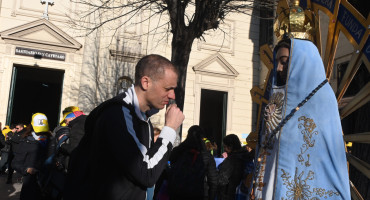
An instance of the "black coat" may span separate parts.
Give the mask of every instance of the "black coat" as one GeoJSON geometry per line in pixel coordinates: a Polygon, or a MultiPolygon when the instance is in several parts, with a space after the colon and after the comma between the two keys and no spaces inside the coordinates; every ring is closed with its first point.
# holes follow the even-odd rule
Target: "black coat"
{"type": "Polygon", "coordinates": [[[57,166],[57,169],[62,170],[66,172],[67,171],[69,162],[70,156],[80,142],[85,132],[84,128],[87,115],[83,115],[78,117],[71,121],[67,127],[57,127],[55,131],[55,145],[57,150],[54,159],[57,166]],[[64,134],[65,134],[68,139],[66,139],[63,143],[62,140],[59,143],[59,137],[64,134]]]}
{"type": "Polygon", "coordinates": [[[153,137],[153,128],[150,122],[141,120],[136,114],[134,105],[127,103],[122,99],[126,97],[124,93],[102,104],[93,110],[87,118],[85,125],[85,134],[80,143],[71,156],[65,187],[64,200],[76,199],[80,200],[87,199],[91,200],[96,199],[116,200],[146,199],[146,189],[153,186],[166,166],[172,144],[169,140],[159,137],[155,144],[149,139],[153,137]]]}
{"type": "Polygon", "coordinates": [[[11,153],[16,152],[18,151],[20,140],[21,142],[22,137],[21,137],[26,130],[27,129],[24,129],[18,132],[14,133],[8,135],[8,141],[9,141],[11,145],[10,144],[11,148],[10,151],[11,153]]]}
{"type": "Polygon", "coordinates": [[[87,115],[81,115],[70,122],[68,126],[70,128],[68,136],[69,138],[65,143],[60,146],[60,152],[66,155],[68,155],[72,154],[72,152],[78,145],[84,135],[85,131],[84,128],[87,115]]]}
{"type": "Polygon", "coordinates": [[[1,150],[4,146],[5,148],[5,137],[1,132],[0,135],[0,148],[1,150]]]}
{"type": "Polygon", "coordinates": [[[6,138],[2,133],[1,136],[3,137],[0,137],[1,144],[0,146],[3,146],[0,148],[1,150],[1,152],[8,153],[10,152],[11,146],[9,138],[12,137],[10,136],[14,134],[10,131],[7,135],[6,138]]]}
{"type": "MultiPolygon", "coordinates": [[[[205,194],[189,194],[189,196],[183,197],[185,196],[181,197],[178,193],[180,191],[170,191],[173,197],[171,199],[206,199],[203,197],[206,196],[211,200],[214,200],[216,195],[217,185],[217,173],[216,164],[213,156],[211,155],[210,151],[204,150],[200,150],[199,156],[201,157],[200,161],[202,161],[204,165],[205,178],[204,187],[205,194]],[[202,197],[200,198],[199,197],[199,195],[202,197]]],[[[178,147],[175,147],[171,153],[170,159],[171,163],[172,164],[177,162],[177,160],[184,156],[188,156],[189,152],[191,149],[191,147],[185,145],[185,143],[181,143],[178,147]]]]}
{"type": "Polygon", "coordinates": [[[13,152],[14,154],[14,158],[12,162],[12,167],[19,173],[23,175],[27,175],[26,171],[28,167],[29,168],[33,168],[37,170],[41,170],[47,155],[47,145],[41,145],[41,143],[33,138],[33,136],[30,136],[23,138],[20,140],[18,148],[13,152]]]}
{"type": "Polygon", "coordinates": [[[243,149],[242,151],[230,153],[226,159],[219,165],[218,184],[219,184],[218,189],[217,200],[231,200],[235,199],[236,189],[240,183],[243,176],[243,171],[247,162],[253,160],[253,155],[243,149]]]}

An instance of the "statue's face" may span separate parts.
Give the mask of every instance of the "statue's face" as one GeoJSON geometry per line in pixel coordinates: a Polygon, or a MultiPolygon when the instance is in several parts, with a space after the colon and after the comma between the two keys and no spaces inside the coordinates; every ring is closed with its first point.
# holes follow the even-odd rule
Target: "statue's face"
{"type": "Polygon", "coordinates": [[[285,85],[287,77],[288,66],[289,62],[289,49],[284,47],[280,47],[282,48],[279,48],[276,54],[277,68],[277,85],[285,85]]]}

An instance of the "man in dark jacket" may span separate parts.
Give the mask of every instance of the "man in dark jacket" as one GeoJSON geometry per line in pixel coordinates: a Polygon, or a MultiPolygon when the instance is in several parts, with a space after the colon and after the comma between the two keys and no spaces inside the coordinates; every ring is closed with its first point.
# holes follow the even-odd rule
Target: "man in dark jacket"
{"type": "Polygon", "coordinates": [[[81,140],[85,132],[84,129],[85,121],[87,116],[81,111],[76,111],[65,114],[61,123],[61,125],[54,129],[54,143],[55,152],[53,157],[49,158],[50,164],[48,161],[49,166],[41,183],[44,189],[45,195],[49,195],[48,198],[51,199],[58,199],[58,197],[61,197],[63,192],[66,178],[66,174],[68,171],[68,165],[70,156],[81,140]]]}
{"type": "Polygon", "coordinates": [[[21,136],[24,132],[24,124],[22,123],[18,123],[15,127],[15,131],[8,134],[8,142],[10,146],[9,154],[8,159],[8,169],[7,184],[12,184],[12,179],[14,171],[12,164],[11,164],[14,158],[14,152],[15,152],[21,138],[21,136]]]}
{"type": "Polygon", "coordinates": [[[231,200],[235,199],[236,195],[236,188],[241,182],[246,163],[252,161],[254,155],[247,151],[242,149],[239,138],[234,134],[229,134],[223,138],[224,149],[227,154],[227,158],[219,165],[218,184],[218,191],[217,200],[231,200]]]}
{"type": "Polygon", "coordinates": [[[4,136],[6,136],[2,139],[4,139],[1,143],[3,144],[3,148],[1,148],[1,152],[0,169],[0,173],[5,173],[5,171],[7,168],[9,172],[9,164],[10,150],[11,146],[9,140],[9,136],[11,135],[16,131],[15,126],[13,123],[10,127],[11,128],[4,128],[4,130],[2,130],[4,136]]]}
{"type": "MultiPolygon", "coordinates": [[[[3,149],[1,148],[5,147],[5,136],[2,134],[0,134],[0,149],[3,149]]],[[[1,152],[0,155],[1,157],[1,152]]]]}
{"type": "Polygon", "coordinates": [[[170,167],[168,170],[168,190],[170,195],[170,199],[183,200],[206,200],[204,199],[214,200],[216,195],[217,183],[217,171],[214,158],[208,150],[207,150],[203,140],[205,134],[202,128],[196,125],[189,128],[187,138],[179,146],[175,147],[171,153],[170,160],[170,167]]]}
{"type": "Polygon", "coordinates": [[[108,200],[119,199],[146,199],[146,189],[153,186],[166,166],[173,143],[176,137],[176,130],[182,123],[184,116],[175,103],[167,107],[165,118],[165,125],[157,141],[153,141],[154,136],[148,113],[152,113],[153,109],[163,109],[168,103],[170,99],[175,99],[174,89],[177,85],[177,70],[168,59],[158,55],[149,55],[142,58],[135,67],[135,85],[116,97],[103,103],[93,110],[87,118],[85,125],[85,134],[76,150],[72,154],[70,161],[64,198],[66,200],[76,199],[80,200],[87,199],[104,199],[108,200]]]}
{"type": "Polygon", "coordinates": [[[76,111],[67,115],[64,120],[68,128],[67,127],[66,131],[63,131],[61,135],[57,131],[56,136],[57,142],[61,144],[57,147],[58,151],[56,153],[57,166],[65,171],[67,171],[68,166],[69,158],[73,151],[78,145],[82,138],[85,132],[84,127],[86,119],[87,116],[81,111],[76,111]]]}

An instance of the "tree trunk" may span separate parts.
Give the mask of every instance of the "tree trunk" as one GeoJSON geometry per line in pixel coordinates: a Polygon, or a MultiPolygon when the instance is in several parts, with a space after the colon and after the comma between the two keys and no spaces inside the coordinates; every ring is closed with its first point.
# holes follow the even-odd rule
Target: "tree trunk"
{"type": "MultiPolygon", "coordinates": [[[[189,36],[190,34],[182,29],[181,33],[177,32],[173,33],[172,44],[172,51],[171,60],[175,66],[178,70],[178,77],[177,88],[175,89],[176,101],[178,107],[183,111],[184,109],[185,92],[186,82],[187,68],[189,61],[192,45],[195,38],[193,35],[189,36]]],[[[182,134],[182,126],[181,126],[178,132],[179,140],[181,140],[182,134]]]]}
{"type": "MultiPolygon", "coordinates": [[[[176,101],[178,107],[183,111],[184,107],[187,68],[194,39],[201,37],[206,30],[218,28],[219,21],[219,14],[221,1],[196,1],[194,18],[187,26],[184,19],[185,11],[190,1],[166,0],[167,5],[170,18],[171,27],[171,31],[173,35],[172,42],[172,51],[171,60],[178,70],[179,74],[177,88],[175,89],[176,101]]],[[[180,138],[181,136],[181,127],[180,129],[180,138]]]]}
{"type": "Polygon", "coordinates": [[[177,88],[175,89],[176,101],[177,104],[180,109],[183,110],[184,106],[185,90],[186,82],[187,68],[190,56],[191,49],[194,38],[192,39],[187,39],[187,36],[178,36],[174,34],[172,42],[172,53],[171,60],[178,70],[179,75],[178,79],[177,88]]]}

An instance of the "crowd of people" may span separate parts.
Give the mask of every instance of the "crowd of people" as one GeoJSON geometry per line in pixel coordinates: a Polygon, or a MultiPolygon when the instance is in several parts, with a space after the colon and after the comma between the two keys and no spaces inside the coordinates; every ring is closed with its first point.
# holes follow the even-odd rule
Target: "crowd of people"
{"type": "Polygon", "coordinates": [[[242,146],[237,134],[229,134],[224,137],[222,143],[224,152],[220,155],[216,155],[217,146],[201,126],[195,125],[189,128],[186,139],[175,148],[176,131],[181,125],[185,117],[176,104],[168,104],[176,98],[174,90],[177,86],[178,72],[175,66],[167,59],[159,55],[147,55],[138,61],[135,71],[135,82],[128,90],[101,104],[86,116],[78,107],[72,106],[64,109],[62,123],[51,132],[46,117],[42,112],[34,114],[29,125],[18,124],[3,128],[1,168],[2,174],[8,165],[8,184],[12,181],[11,177],[14,169],[24,176],[20,199],[53,199],[76,200],[93,199],[188,200],[207,199],[211,200],[252,199],[349,199],[349,183],[344,148],[338,111],[334,95],[326,79],[321,60],[316,47],[309,41],[289,39],[279,43],[275,48],[274,69],[269,81],[270,85],[268,91],[269,101],[262,111],[262,123],[257,144],[242,146]],[[165,108],[165,124],[161,129],[152,127],[150,116],[165,108]],[[324,108],[328,112],[321,112],[324,108]]]}
{"type": "Polygon", "coordinates": [[[32,115],[30,123],[27,126],[22,123],[14,124],[4,127],[0,136],[1,142],[0,146],[1,148],[0,173],[4,175],[7,174],[7,179],[6,184],[13,184],[12,178],[14,170],[22,176],[22,187],[20,195],[20,199],[60,199],[64,186],[65,174],[67,173],[69,157],[74,149],[78,144],[84,133],[84,120],[87,116],[77,107],[72,106],[66,108],[63,112],[63,119],[58,127],[51,131],[49,129],[48,120],[45,114],[41,113],[36,113],[32,115]]]}
{"type": "MultiPolygon", "coordinates": [[[[41,113],[34,114],[30,125],[19,124],[6,126],[2,129],[1,146],[1,156],[0,165],[2,174],[7,174],[6,184],[12,184],[12,176],[15,170],[22,175],[22,181],[21,199],[62,199],[68,166],[69,157],[78,144],[84,134],[84,124],[87,116],[77,107],[72,106],[65,109],[63,119],[58,127],[51,132],[49,130],[46,116],[41,113]]],[[[206,138],[206,134],[200,126],[193,125],[189,130],[186,139],[178,146],[172,150],[168,163],[160,178],[153,187],[147,189],[147,199],[217,199],[235,199],[246,199],[240,197],[241,194],[247,195],[248,186],[244,184],[248,174],[250,177],[253,166],[247,163],[252,163],[254,154],[247,146],[242,147],[238,137],[233,134],[227,135],[223,140],[225,152],[219,157],[225,160],[217,167],[212,150],[217,150],[217,145],[206,138]],[[236,193],[238,188],[245,191],[236,193]]],[[[155,126],[154,131],[154,143],[160,134],[161,130],[155,126]]]]}

